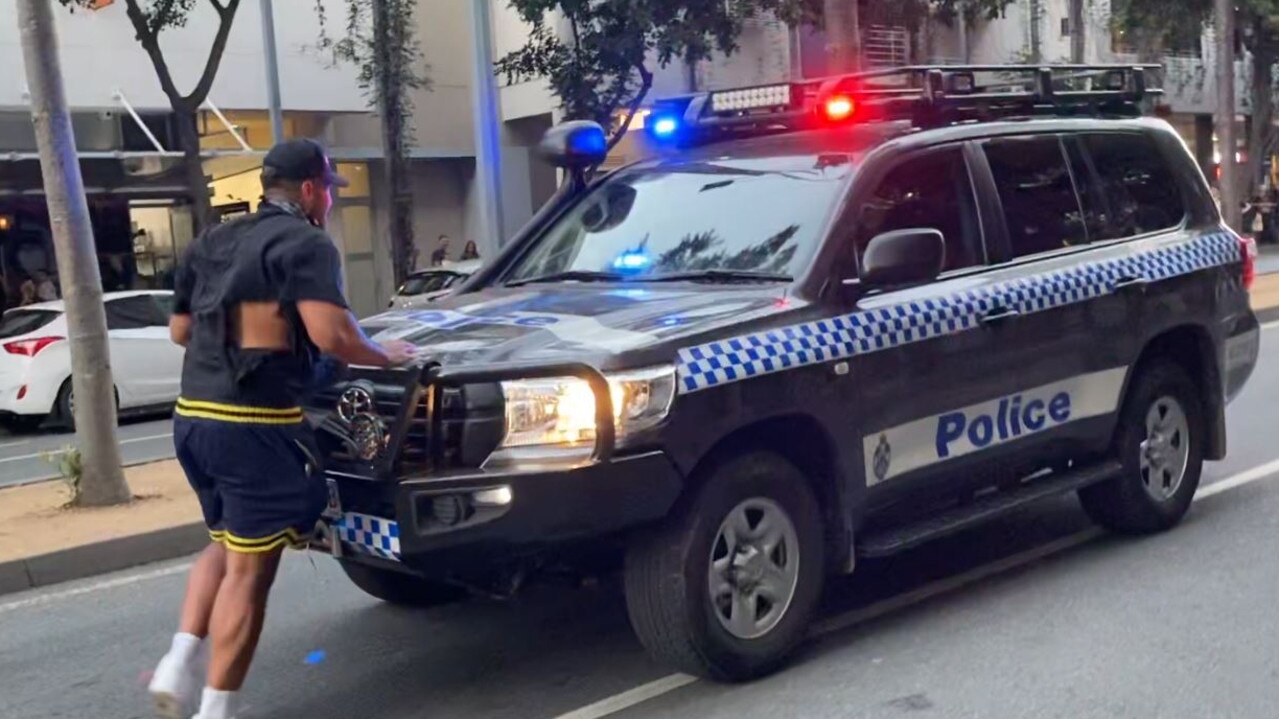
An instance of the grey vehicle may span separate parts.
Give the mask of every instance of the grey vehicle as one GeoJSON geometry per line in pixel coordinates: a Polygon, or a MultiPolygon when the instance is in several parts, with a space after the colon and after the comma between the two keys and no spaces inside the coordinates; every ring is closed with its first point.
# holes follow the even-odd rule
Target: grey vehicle
{"type": "Polygon", "coordinates": [[[915,67],[800,84],[700,94],[658,103],[647,123],[665,152],[598,178],[587,173],[604,158],[603,131],[589,122],[551,130],[543,149],[572,179],[521,233],[459,291],[424,310],[387,312],[364,322],[380,336],[417,342],[429,359],[408,371],[355,370],[311,407],[322,423],[331,501],[317,549],[333,553],[358,587],[387,601],[425,606],[471,594],[508,595],[531,579],[621,571],[632,625],[645,648],[670,667],[721,680],[745,680],[776,669],[805,635],[827,576],[853,572],[859,560],[898,553],[1056,495],[1077,493],[1086,514],[1117,533],[1140,534],[1169,530],[1188,512],[1205,461],[1226,456],[1225,406],[1242,388],[1258,362],[1259,325],[1248,304],[1256,247],[1224,225],[1201,171],[1169,124],[1140,116],[1155,68],[1102,66],[1093,68],[915,67]]]}

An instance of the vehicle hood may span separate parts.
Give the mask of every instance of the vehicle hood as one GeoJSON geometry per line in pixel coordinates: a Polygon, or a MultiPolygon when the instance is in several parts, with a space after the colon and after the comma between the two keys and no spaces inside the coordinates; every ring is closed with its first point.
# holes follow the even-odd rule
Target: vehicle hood
{"type": "Polygon", "coordinates": [[[608,285],[573,284],[492,289],[444,298],[421,310],[392,310],[363,320],[362,327],[376,340],[404,339],[425,349],[431,359],[449,367],[496,363],[527,362],[539,363],[585,361],[605,370],[634,362],[657,363],[675,360],[676,350],[711,336],[721,336],[728,329],[799,309],[804,304],[787,296],[787,286],[728,287],[690,284],[631,287],[608,285]]]}

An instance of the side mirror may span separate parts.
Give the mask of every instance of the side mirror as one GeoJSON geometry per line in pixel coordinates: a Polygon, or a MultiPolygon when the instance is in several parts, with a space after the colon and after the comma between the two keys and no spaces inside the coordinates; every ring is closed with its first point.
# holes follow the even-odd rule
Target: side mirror
{"type": "Polygon", "coordinates": [[[547,131],[539,145],[538,152],[543,158],[554,166],[573,171],[580,171],[601,164],[608,155],[607,138],[604,130],[598,123],[590,121],[573,121],[560,124],[547,131]]]}
{"type": "Polygon", "coordinates": [[[874,287],[891,287],[923,284],[936,278],[945,266],[945,242],[943,234],[939,230],[918,228],[899,230],[878,235],[871,240],[863,257],[861,273],[861,279],[864,284],[874,287]]]}

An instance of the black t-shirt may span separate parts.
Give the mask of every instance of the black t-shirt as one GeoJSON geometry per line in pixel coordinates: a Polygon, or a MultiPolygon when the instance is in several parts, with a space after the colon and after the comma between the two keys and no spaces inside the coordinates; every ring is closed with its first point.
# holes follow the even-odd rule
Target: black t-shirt
{"type": "Polygon", "coordinates": [[[285,207],[264,203],[260,212],[208,230],[194,242],[180,262],[175,275],[174,313],[191,315],[193,324],[183,369],[182,394],[186,399],[259,407],[294,407],[314,388],[325,363],[307,333],[297,311],[297,302],[318,300],[346,308],[339,252],[326,233],[285,207]],[[293,330],[292,351],[240,350],[232,326],[233,310],[243,302],[279,302],[281,313],[293,330]]]}

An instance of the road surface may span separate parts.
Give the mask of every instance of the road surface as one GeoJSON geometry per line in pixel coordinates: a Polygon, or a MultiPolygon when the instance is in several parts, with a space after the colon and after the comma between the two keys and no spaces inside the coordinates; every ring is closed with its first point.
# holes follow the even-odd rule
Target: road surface
{"type": "MultiPolygon", "coordinates": [[[[582,590],[540,588],[511,605],[483,602],[418,612],[386,607],[356,592],[327,558],[291,554],[279,581],[258,662],[246,688],[243,719],[310,718],[641,719],[696,717],[707,719],[913,718],[1274,717],[1279,698],[1279,613],[1275,611],[1279,564],[1279,446],[1273,431],[1279,388],[1279,332],[1271,329],[1263,342],[1263,364],[1245,394],[1230,408],[1231,458],[1206,469],[1205,486],[1184,526],[1169,534],[1136,540],[1106,536],[1089,526],[1072,497],[1054,500],[1000,522],[888,560],[863,562],[856,575],[830,586],[820,632],[787,671],[751,685],[725,686],[693,681],[650,663],[631,636],[622,602],[610,585],[582,590]]],[[[182,590],[184,561],[0,599],[0,717],[149,717],[143,686],[154,661],[167,645],[182,590]]]]}
{"type": "MultiPolygon", "coordinates": [[[[14,435],[0,431],[0,487],[9,486],[56,478],[58,474],[55,467],[43,457],[44,453],[55,452],[75,442],[75,435],[65,430],[47,428],[37,431],[14,435]]],[[[126,465],[143,463],[173,457],[172,423],[168,418],[158,419],[153,415],[145,418],[132,419],[126,418],[118,431],[122,456],[126,465]]]]}

